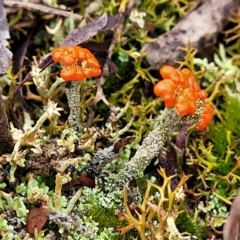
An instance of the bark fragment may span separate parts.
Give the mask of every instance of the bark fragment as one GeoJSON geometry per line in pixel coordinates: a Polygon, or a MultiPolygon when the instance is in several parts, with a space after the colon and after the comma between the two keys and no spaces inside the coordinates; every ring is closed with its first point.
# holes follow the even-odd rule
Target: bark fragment
{"type": "Polygon", "coordinates": [[[4,2],[0,1],[0,57],[1,55],[0,62],[0,74],[3,74],[9,67],[12,56],[12,54],[11,52],[7,47],[8,44],[7,39],[11,38],[10,37],[9,30],[7,22],[6,15],[4,9],[3,3],[4,2]]]}
{"type": "Polygon", "coordinates": [[[188,14],[185,18],[180,21],[171,31],[159,36],[156,40],[156,42],[152,42],[144,45],[142,51],[147,53],[146,59],[151,66],[155,69],[159,69],[162,65],[166,64],[175,65],[175,62],[180,60],[184,58],[185,52],[182,50],[178,49],[178,47],[185,47],[190,43],[192,47],[196,48],[200,52],[204,50],[207,46],[211,46],[216,42],[218,33],[222,31],[227,22],[227,18],[240,4],[239,0],[210,0],[206,1],[196,9],[188,14]]]}
{"type": "Polygon", "coordinates": [[[4,107],[2,96],[2,91],[0,87],[0,156],[5,153],[11,153],[13,149],[13,141],[9,128],[8,120],[4,107]]]}

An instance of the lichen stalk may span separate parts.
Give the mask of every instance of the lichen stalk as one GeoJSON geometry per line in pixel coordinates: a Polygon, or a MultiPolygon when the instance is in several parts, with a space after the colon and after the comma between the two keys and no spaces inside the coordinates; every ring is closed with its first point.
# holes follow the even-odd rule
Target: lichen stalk
{"type": "Polygon", "coordinates": [[[80,101],[80,92],[81,82],[79,81],[69,81],[64,83],[64,90],[66,94],[68,101],[70,112],[68,119],[68,121],[71,126],[74,130],[78,132],[82,132],[83,128],[81,125],[81,120],[80,101]]]}
{"type": "Polygon", "coordinates": [[[80,198],[82,193],[82,188],[80,188],[75,194],[70,201],[67,208],[66,209],[66,213],[69,214],[70,214],[74,207],[76,203],[80,198]]]}
{"type": "Polygon", "coordinates": [[[55,210],[58,211],[61,209],[61,204],[62,190],[62,186],[71,180],[71,177],[67,174],[65,174],[57,173],[55,183],[55,210]]]}
{"type": "Polygon", "coordinates": [[[116,186],[121,190],[125,185],[127,183],[138,176],[144,175],[143,174],[144,169],[148,166],[152,159],[158,155],[162,151],[167,139],[169,138],[176,128],[177,129],[179,127],[181,120],[174,109],[166,108],[165,109],[162,114],[159,126],[149,133],[135,154],[131,159],[119,173],[113,176],[111,175],[108,179],[111,191],[116,190],[116,186]],[[115,182],[111,185],[113,178],[115,182]]]}

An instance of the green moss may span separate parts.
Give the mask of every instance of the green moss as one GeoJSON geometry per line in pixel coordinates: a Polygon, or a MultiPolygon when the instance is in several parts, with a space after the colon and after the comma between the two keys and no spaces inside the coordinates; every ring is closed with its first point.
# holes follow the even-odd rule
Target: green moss
{"type": "MultiPolygon", "coordinates": [[[[213,120],[208,129],[202,133],[191,130],[186,141],[186,161],[188,166],[188,173],[193,175],[191,180],[186,183],[189,191],[200,198],[209,209],[208,214],[192,214],[193,209],[179,215],[176,222],[177,227],[180,232],[187,232],[203,240],[207,238],[206,234],[208,230],[215,234],[210,223],[211,218],[217,227],[222,226],[224,220],[218,221],[219,214],[226,215],[228,208],[240,185],[240,150],[238,142],[240,138],[239,70],[240,62],[239,31],[239,27],[235,27],[227,32],[228,44],[220,45],[219,51],[215,53],[213,63],[205,59],[196,58],[196,50],[189,45],[184,47],[185,57],[179,63],[181,67],[188,67],[194,72],[201,86],[206,87],[210,97],[207,101],[214,107],[215,113],[213,120]]],[[[142,46],[150,40],[150,36],[162,34],[171,30],[197,0],[165,0],[145,1],[137,0],[134,8],[137,19],[127,19],[113,41],[115,45],[113,50],[112,59],[119,69],[116,76],[106,77],[105,82],[102,88],[107,101],[118,110],[127,107],[121,118],[114,122],[112,133],[118,133],[133,119],[131,126],[124,134],[135,136],[135,141],[121,152],[119,157],[107,165],[105,169],[108,175],[112,175],[119,172],[142,144],[142,140],[150,131],[158,126],[163,107],[162,100],[153,95],[153,86],[158,80],[160,74],[145,64],[145,55],[141,51],[142,46]]],[[[94,230],[91,239],[99,240],[139,239],[138,231],[132,230],[120,237],[115,228],[125,226],[126,222],[120,220],[114,215],[114,211],[121,205],[122,191],[113,196],[99,189],[88,189],[84,188],[81,196],[70,214],[78,212],[86,225],[94,230]],[[109,196],[115,201],[109,201],[109,196]]],[[[67,101],[60,85],[51,93],[51,97],[42,96],[31,80],[22,87],[25,99],[32,108],[31,112],[26,116],[18,102],[14,107],[20,122],[31,129],[34,122],[38,122],[49,97],[66,110],[61,112],[61,117],[48,120],[39,128],[36,136],[44,153],[45,148],[51,147],[49,139],[58,139],[64,129],[68,128],[65,123],[68,115],[67,101]]],[[[0,195],[0,234],[7,239],[16,239],[15,228],[4,214],[6,210],[14,212],[24,223],[30,207],[27,203],[28,188],[27,177],[15,174],[16,180],[15,184],[8,184],[9,176],[1,178],[0,188],[4,193],[0,195]]],[[[91,104],[95,98],[96,90],[96,79],[89,79],[82,84],[81,97],[81,105],[83,124],[87,123],[91,110],[96,113],[93,123],[96,128],[97,141],[91,142],[91,157],[99,147],[103,148],[113,141],[113,134],[106,132],[106,122],[110,113],[109,105],[100,101],[94,109],[91,104]]],[[[57,16],[47,23],[50,28],[47,34],[45,29],[39,26],[35,32],[27,53],[27,59],[32,60],[34,55],[38,58],[61,44],[65,36],[80,23],[68,17],[62,23],[57,16]]],[[[29,167],[34,174],[33,186],[36,191],[49,197],[54,205],[56,178],[57,171],[51,168],[49,173],[35,171],[29,167]]],[[[18,47],[19,41],[27,35],[26,29],[21,27],[21,23],[27,24],[33,20],[34,14],[27,10],[21,10],[14,13],[9,13],[9,23],[16,30],[11,33],[12,49],[18,47]]],[[[130,1],[110,0],[103,0],[93,14],[88,14],[80,24],[82,25],[105,12],[112,15],[124,10],[130,1]]],[[[13,89],[17,84],[17,77],[10,68],[5,75],[1,76],[0,83],[6,103],[6,110],[10,110],[9,100],[13,94],[13,89]]],[[[59,72],[60,67],[53,67],[43,74],[46,91],[54,83],[59,72]]],[[[17,159],[22,165],[28,163],[33,149],[27,142],[17,150],[17,154],[23,154],[17,159]]],[[[65,233],[66,229],[52,223],[45,226],[46,231],[39,233],[38,239],[46,239],[47,231],[53,231],[57,239],[61,239],[61,233],[65,233]]],[[[64,212],[75,192],[71,188],[68,195],[60,191],[60,211],[64,212]]],[[[142,196],[146,193],[147,181],[153,176],[149,175],[136,179],[142,196]]],[[[90,239],[87,233],[71,230],[65,239],[90,239]]],[[[80,163],[75,169],[68,171],[74,179],[84,173],[84,166],[80,163]]],[[[81,149],[74,153],[65,156],[59,161],[60,165],[68,158],[81,156],[80,150],[87,153],[89,149],[81,149]]],[[[84,14],[87,4],[80,0],[78,5],[73,7],[84,14]]],[[[108,40],[102,32],[90,40],[101,42],[108,40]]],[[[231,21],[238,26],[239,18],[236,14],[231,21]]],[[[154,190],[150,190],[151,196],[162,197],[154,190]]],[[[29,69],[30,65],[27,61],[23,64],[25,69],[29,69]]],[[[4,163],[3,169],[7,172],[8,165],[4,163]]],[[[82,140],[75,139],[77,147],[82,140]]],[[[115,182],[121,181],[121,179],[113,179],[113,187],[115,182]]],[[[167,140],[173,141],[176,133],[167,140]]],[[[12,163],[9,155],[7,160],[2,161],[12,163]]],[[[66,6],[72,1],[62,1],[66,6]]],[[[68,138],[64,138],[66,145],[70,142],[68,138]]],[[[182,210],[182,206],[177,205],[173,206],[182,210]]],[[[67,169],[63,174],[67,174],[67,169]]]]}
{"type": "Polygon", "coordinates": [[[219,157],[224,158],[227,152],[227,148],[230,148],[234,146],[239,138],[240,138],[240,116],[238,113],[240,110],[240,100],[236,97],[226,96],[221,104],[222,108],[221,115],[221,121],[218,121],[214,124],[210,126],[210,132],[211,138],[214,144],[214,151],[219,157]]]}
{"type": "Polygon", "coordinates": [[[197,223],[195,219],[194,221],[194,216],[192,216],[188,213],[182,213],[177,219],[176,223],[177,227],[180,232],[187,232],[193,236],[195,236],[199,239],[197,240],[202,240],[206,239],[206,226],[204,222],[204,220],[199,219],[197,223]]]}

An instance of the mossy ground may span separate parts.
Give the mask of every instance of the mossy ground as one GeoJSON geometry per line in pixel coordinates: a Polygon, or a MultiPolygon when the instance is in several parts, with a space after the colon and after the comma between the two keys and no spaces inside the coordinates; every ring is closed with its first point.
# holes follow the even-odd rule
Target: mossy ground
{"type": "MultiPolygon", "coordinates": [[[[240,136],[240,60],[240,40],[234,37],[239,35],[240,14],[236,13],[230,20],[225,30],[227,31],[226,40],[219,37],[219,41],[213,46],[213,55],[210,60],[199,58],[196,51],[189,46],[182,46],[187,56],[180,61],[180,66],[189,68],[194,72],[201,87],[206,89],[209,95],[208,101],[214,108],[214,117],[207,130],[198,133],[193,127],[189,132],[186,143],[186,153],[187,173],[191,178],[185,182],[186,199],[179,204],[169,206],[173,209],[167,209],[167,204],[161,204],[162,210],[172,212],[186,210],[175,219],[179,232],[185,232],[200,239],[219,239],[233,199],[236,195],[239,188],[240,160],[239,140],[240,136]]],[[[91,141],[83,152],[61,154],[73,158],[78,155],[85,156],[86,160],[75,163],[73,168],[69,167],[60,175],[62,183],[69,181],[68,177],[73,179],[83,174],[86,163],[97,150],[108,146],[118,138],[120,132],[129,123],[128,128],[123,131],[122,136],[134,136],[135,140],[122,151],[117,160],[107,165],[106,169],[109,174],[117,172],[129,160],[141,143],[146,134],[157,126],[164,105],[161,99],[154,96],[152,87],[160,78],[159,72],[154,70],[145,62],[145,53],[141,52],[141,48],[154,37],[166,32],[176,25],[196,1],[173,0],[169,1],[135,1],[136,18],[124,22],[116,37],[111,59],[118,67],[118,74],[104,78],[103,92],[107,102],[99,101],[94,109],[91,104],[96,95],[96,79],[89,79],[83,82],[81,88],[81,110],[83,126],[87,125],[90,113],[94,113],[92,132],[88,134],[91,141]],[[118,110],[114,117],[121,113],[112,123],[111,128],[106,127],[112,105],[118,110]]],[[[56,185],[57,170],[41,160],[48,170],[25,168],[27,161],[39,161],[31,158],[31,153],[38,150],[37,145],[45,151],[46,159],[59,158],[45,146],[66,147],[73,146],[74,138],[70,128],[66,124],[68,109],[66,97],[60,84],[46,97],[30,80],[23,87],[22,95],[15,104],[15,111],[22,126],[30,128],[36,123],[44,112],[42,107],[47,105],[48,97],[65,110],[60,112],[60,116],[45,121],[39,129],[38,137],[33,146],[26,143],[19,149],[17,163],[18,167],[15,173],[16,182],[10,182],[10,166],[15,165],[11,161],[10,155],[1,159],[0,203],[0,239],[134,239],[140,239],[138,230],[133,229],[120,236],[118,229],[127,225],[127,221],[121,221],[114,213],[117,207],[112,203],[108,203],[103,190],[84,188],[82,195],[72,209],[71,214],[80,216],[79,225],[84,221],[85,230],[66,230],[63,225],[49,221],[44,228],[33,236],[26,233],[27,214],[32,207],[35,199],[51,198],[52,209],[65,213],[72,198],[79,188],[77,186],[58,195],[56,185]],[[34,174],[31,181],[30,173],[34,174]],[[46,132],[41,133],[40,129],[46,132]]],[[[5,75],[0,76],[0,86],[6,99],[6,112],[10,110],[11,97],[19,77],[24,77],[30,70],[33,61],[38,61],[44,55],[60,45],[66,35],[76,27],[91,19],[95,19],[105,12],[110,15],[125,10],[129,1],[112,0],[96,2],[96,9],[91,12],[90,1],[44,1],[51,6],[65,8],[70,7],[83,16],[83,21],[74,21],[73,19],[24,9],[9,9],[8,20],[11,34],[10,47],[14,56],[12,65],[5,75]],[[21,65],[21,58],[25,58],[21,65]]],[[[41,77],[45,81],[47,92],[55,82],[59,72],[59,66],[55,65],[47,69],[41,77]]],[[[145,177],[137,179],[143,197],[148,186],[146,181],[154,179],[161,185],[167,178],[160,178],[158,173],[150,171],[145,177]]],[[[159,205],[159,189],[152,188],[149,197],[153,196],[152,205],[159,205]]],[[[107,36],[100,32],[91,39],[98,42],[108,41],[107,36]]],[[[158,225],[159,217],[154,211],[153,225],[158,225]]],[[[150,206],[145,203],[142,207],[150,206]]],[[[148,229],[145,233],[150,234],[148,229]]]]}

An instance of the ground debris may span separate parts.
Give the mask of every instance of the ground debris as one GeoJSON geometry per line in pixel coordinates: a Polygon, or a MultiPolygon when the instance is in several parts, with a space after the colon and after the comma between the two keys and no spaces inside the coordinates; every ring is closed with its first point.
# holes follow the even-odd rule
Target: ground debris
{"type": "Polygon", "coordinates": [[[176,25],[171,31],[161,35],[157,38],[155,42],[148,43],[143,46],[142,51],[147,53],[146,59],[151,66],[155,69],[159,69],[162,65],[167,64],[174,65],[176,61],[183,59],[185,52],[180,49],[176,49],[179,47],[185,47],[190,43],[192,47],[197,49],[200,52],[212,45],[216,42],[218,33],[222,31],[227,22],[227,18],[231,12],[235,10],[237,5],[239,5],[240,1],[238,0],[224,0],[220,1],[216,0],[210,0],[203,3],[203,4],[191,12],[176,25]]]}

